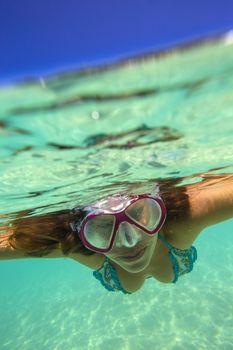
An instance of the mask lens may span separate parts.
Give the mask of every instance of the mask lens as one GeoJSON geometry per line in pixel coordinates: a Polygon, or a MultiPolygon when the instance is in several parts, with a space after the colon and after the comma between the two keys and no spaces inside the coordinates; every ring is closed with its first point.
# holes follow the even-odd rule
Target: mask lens
{"type": "Polygon", "coordinates": [[[114,216],[110,215],[101,215],[93,218],[88,221],[85,225],[84,230],[84,234],[87,241],[93,246],[100,249],[107,249],[110,245],[111,240],[115,223],[115,219],[114,216]]]}
{"type": "Polygon", "coordinates": [[[156,229],[156,228],[159,223],[161,219],[162,212],[160,207],[156,200],[149,198],[143,198],[145,199],[140,199],[133,203],[128,207],[126,211],[126,215],[134,221],[134,222],[139,224],[149,230],[153,230],[156,229]]]}

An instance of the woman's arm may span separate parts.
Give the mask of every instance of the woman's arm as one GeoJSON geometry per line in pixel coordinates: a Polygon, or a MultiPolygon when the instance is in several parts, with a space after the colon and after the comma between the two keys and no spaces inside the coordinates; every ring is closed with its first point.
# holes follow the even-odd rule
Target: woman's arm
{"type": "Polygon", "coordinates": [[[226,174],[224,175],[213,175],[207,179],[206,178],[203,182],[187,186],[187,192],[189,199],[191,219],[202,229],[209,226],[216,224],[229,219],[233,218],[233,174],[226,174]]]}
{"type": "Polygon", "coordinates": [[[186,249],[190,247],[202,230],[209,226],[220,223],[221,222],[233,218],[233,174],[209,175],[204,177],[202,174],[197,174],[203,177],[202,181],[198,183],[195,183],[180,187],[176,187],[174,191],[171,191],[172,196],[167,198],[167,203],[171,204],[168,211],[167,219],[164,226],[164,230],[167,238],[171,244],[180,249],[186,249]],[[178,193],[180,189],[182,189],[182,194],[178,193]]]}

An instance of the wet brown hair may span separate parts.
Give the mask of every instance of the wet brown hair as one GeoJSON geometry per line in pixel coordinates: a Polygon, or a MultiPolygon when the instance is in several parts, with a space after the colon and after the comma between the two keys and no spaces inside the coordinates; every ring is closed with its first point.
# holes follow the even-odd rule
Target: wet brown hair
{"type": "MultiPolygon", "coordinates": [[[[82,243],[77,232],[72,231],[69,223],[73,220],[80,220],[85,216],[85,212],[81,210],[78,213],[74,214],[68,210],[56,212],[35,216],[21,217],[21,218],[14,220],[11,226],[12,234],[9,238],[9,243],[14,249],[24,251],[24,256],[39,257],[46,256],[56,249],[60,249],[65,256],[67,256],[71,253],[81,253],[87,255],[95,254],[93,252],[85,248],[82,243]]],[[[20,212],[23,213],[25,216],[25,212],[20,212]]],[[[18,213],[19,217],[20,213],[18,213]]]]}
{"type": "Polygon", "coordinates": [[[179,181],[175,182],[170,180],[165,180],[160,186],[160,194],[165,204],[167,211],[167,218],[171,221],[176,220],[174,221],[178,221],[186,217],[186,218],[190,217],[190,209],[189,198],[187,192],[187,186],[177,186],[179,182],[179,181]],[[176,185],[177,187],[174,186],[176,185]]]}

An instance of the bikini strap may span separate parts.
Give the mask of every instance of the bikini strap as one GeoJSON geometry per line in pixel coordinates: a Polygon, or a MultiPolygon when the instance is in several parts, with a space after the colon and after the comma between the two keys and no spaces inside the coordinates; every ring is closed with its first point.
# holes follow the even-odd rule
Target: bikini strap
{"type": "Polygon", "coordinates": [[[168,242],[167,241],[159,232],[158,236],[168,249],[171,250],[173,248],[175,248],[168,242]]]}

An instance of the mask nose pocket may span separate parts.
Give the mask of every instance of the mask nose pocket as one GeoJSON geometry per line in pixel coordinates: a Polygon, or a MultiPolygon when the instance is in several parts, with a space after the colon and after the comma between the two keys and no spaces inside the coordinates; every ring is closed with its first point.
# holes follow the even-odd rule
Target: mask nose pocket
{"type": "Polygon", "coordinates": [[[122,247],[123,246],[129,248],[133,247],[137,244],[141,237],[140,233],[134,228],[134,226],[126,222],[124,222],[120,224],[117,234],[116,246],[118,247],[122,247]]]}

